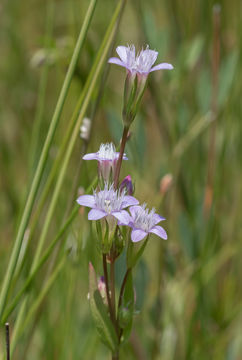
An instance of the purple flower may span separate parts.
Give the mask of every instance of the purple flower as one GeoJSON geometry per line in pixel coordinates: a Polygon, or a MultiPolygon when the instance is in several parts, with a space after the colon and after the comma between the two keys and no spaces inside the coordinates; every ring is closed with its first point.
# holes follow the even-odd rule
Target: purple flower
{"type": "Polygon", "coordinates": [[[148,234],[152,233],[157,235],[166,241],[167,237],[167,233],[162,227],[157,225],[161,221],[166,219],[155,213],[154,207],[150,212],[146,207],[146,203],[141,206],[133,206],[129,208],[131,214],[130,221],[128,225],[132,228],[131,237],[132,242],[138,242],[145,238],[148,234]]]}
{"type": "Polygon", "coordinates": [[[125,195],[125,191],[114,190],[113,183],[109,186],[106,182],[104,190],[97,192],[95,190],[93,195],[84,195],[80,196],[77,200],[78,204],[83,206],[90,207],[91,209],[88,214],[88,220],[98,220],[103,218],[113,216],[121,222],[126,225],[130,222],[130,216],[126,210],[123,210],[130,206],[136,205],[139,203],[138,200],[131,196],[125,195]]]}
{"type": "Polygon", "coordinates": [[[130,46],[119,46],[115,49],[121,59],[114,57],[110,58],[108,62],[124,67],[132,74],[138,74],[142,76],[146,77],[150,72],[163,69],[172,70],[173,66],[167,63],[161,63],[157,65],[153,66],[158,56],[158,52],[149,49],[148,45],[145,50],[141,50],[136,56],[134,44],[130,46]]]}
{"type": "MultiPolygon", "coordinates": [[[[85,160],[97,160],[99,164],[99,172],[102,176],[104,180],[104,181],[108,181],[109,179],[111,169],[113,174],[114,174],[116,167],[117,161],[119,156],[119,152],[116,152],[115,146],[111,143],[107,143],[105,144],[101,144],[99,149],[98,152],[94,153],[90,153],[83,156],[84,161],[85,160]]],[[[128,160],[125,153],[123,156],[123,160],[128,160]]]]}

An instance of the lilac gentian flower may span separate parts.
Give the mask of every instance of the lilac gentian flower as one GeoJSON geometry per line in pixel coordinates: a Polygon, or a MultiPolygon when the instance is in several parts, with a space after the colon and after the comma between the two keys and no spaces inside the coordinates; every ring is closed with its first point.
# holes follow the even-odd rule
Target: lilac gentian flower
{"type": "Polygon", "coordinates": [[[115,49],[121,59],[114,57],[110,58],[108,62],[114,64],[119,65],[126,68],[130,74],[137,74],[143,77],[147,77],[149,73],[154,71],[163,69],[172,70],[173,66],[167,63],[161,63],[157,65],[153,66],[158,56],[158,52],[149,49],[148,45],[145,50],[141,50],[136,56],[134,44],[130,46],[119,46],[115,49]]]}
{"type": "Polygon", "coordinates": [[[141,206],[133,206],[129,208],[131,214],[130,221],[128,225],[132,228],[131,237],[132,242],[138,242],[145,238],[148,234],[152,233],[157,235],[166,241],[167,237],[167,233],[162,227],[157,225],[161,221],[166,219],[155,213],[154,207],[150,212],[146,207],[146,203],[141,206]]]}
{"type": "MultiPolygon", "coordinates": [[[[109,179],[111,169],[113,174],[114,174],[119,155],[119,152],[116,152],[115,146],[111,143],[107,143],[105,144],[101,144],[99,149],[98,152],[94,153],[90,153],[83,156],[84,161],[85,160],[97,160],[98,162],[99,172],[102,176],[104,180],[104,181],[108,181],[109,179]]],[[[123,160],[128,160],[125,153],[123,156],[123,160]]]]}
{"type": "Polygon", "coordinates": [[[126,226],[130,220],[130,216],[126,210],[123,210],[130,206],[136,205],[139,203],[138,200],[131,196],[125,195],[125,191],[114,190],[113,184],[109,185],[106,182],[104,190],[97,192],[95,190],[93,195],[84,195],[80,196],[77,200],[78,204],[83,206],[90,207],[91,209],[88,214],[88,220],[98,220],[107,217],[112,216],[121,222],[126,226]]]}

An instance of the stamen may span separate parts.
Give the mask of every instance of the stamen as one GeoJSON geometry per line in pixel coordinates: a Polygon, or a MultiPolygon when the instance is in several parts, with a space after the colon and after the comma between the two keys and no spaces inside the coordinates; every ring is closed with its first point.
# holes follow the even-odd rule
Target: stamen
{"type": "Polygon", "coordinates": [[[113,160],[117,158],[116,150],[114,145],[112,144],[114,143],[108,143],[104,144],[101,144],[98,153],[100,158],[102,158],[104,160],[113,160]]]}
{"type": "Polygon", "coordinates": [[[145,231],[148,231],[154,227],[156,222],[154,216],[155,212],[155,208],[151,208],[153,209],[149,212],[148,208],[147,210],[146,208],[146,204],[144,203],[136,214],[134,221],[134,226],[141,229],[145,231]]]}
{"type": "Polygon", "coordinates": [[[124,198],[126,192],[124,191],[120,192],[119,190],[114,190],[114,187],[112,183],[110,186],[106,183],[104,189],[98,193],[94,191],[94,195],[96,207],[99,209],[104,211],[109,214],[114,211],[120,211],[124,198]]]}

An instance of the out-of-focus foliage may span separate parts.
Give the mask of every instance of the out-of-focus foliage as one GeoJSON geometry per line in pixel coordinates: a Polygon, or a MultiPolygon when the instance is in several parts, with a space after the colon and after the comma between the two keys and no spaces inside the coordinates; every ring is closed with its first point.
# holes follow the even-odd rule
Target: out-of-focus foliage
{"type": "MultiPolygon", "coordinates": [[[[168,233],[168,242],[152,237],[134,275],[137,314],[131,339],[122,349],[121,358],[136,359],[189,359],[240,360],[242,355],[242,301],[241,264],[242,237],[241,218],[242,206],[241,155],[242,151],[241,134],[241,43],[242,25],[240,0],[221,1],[221,53],[219,79],[213,202],[209,216],[204,215],[203,208],[210,152],[212,77],[211,73],[213,32],[212,21],[213,1],[181,1],[138,0],[127,2],[115,44],[134,44],[139,47],[148,45],[159,52],[158,61],[173,63],[174,71],[151,73],[141,109],[132,127],[132,133],[126,151],[130,161],[123,164],[122,176],[132,173],[135,184],[136,197],[157,209],[167,219],[164,226],[168,233]],[[166,194],[161,193],[161,179],[168,173],[172,174],[173,182],[166,194]]],[[[1,173],[0,192],[1,255],[0,278],[5,274],[20,217],[66,71],[89,1],[63,0],[54,2],[54,11],[51,16],[50,0],[38,1],[3,1],[0,6],[0,166],[1,173]]],[[[62,238],[65,250],[60,252],[58,246],[31,284],[29,300],[29,309],[53,276],[53,267],[57,257],[64,262],[40,304],[33,312],[17,343],[14,358],[31,360],[50,359],[107,359],[107,350],[100,342],[91,318],[88,300],[88,261],[92,262],[100,276],[101,268],[94,228],[87,221],[85,212],[81,210],[62,238]]],[[[50,153],[39,196],[62,143],[74,108],[112,15],[115,1],[99,1],[77,68],[50,153]]],[[[88,152],[97,151],[101,142],[113,141],[118,144],[122,131],[121,114],[125,71],[119,67],[107,65],[109,71],[96,112],[95,105],[100,90],[97,86],[86,116],[94,117],[88,152]]],[[[80,164],[81,141],[78,138],[48,235],[46,247],[52,242],[73,209],[78,192],[87,190],[96,175],[96,164],[91,162],[80,164]]],[[[9,305],[28,276],[49,202],[48,197],[30,242],[26,233],[20,256],[24,261],[18,266],[8,301],[9,305]]],[[[14,329],[22,299],[9,318],[10,328],[14,329]]],[[[117,263],[117,282],[121,279],[124,259],[120,258],[117,263]]],[[[3,333],[1,333],[0,353],[4,352],[3,333]]]]}

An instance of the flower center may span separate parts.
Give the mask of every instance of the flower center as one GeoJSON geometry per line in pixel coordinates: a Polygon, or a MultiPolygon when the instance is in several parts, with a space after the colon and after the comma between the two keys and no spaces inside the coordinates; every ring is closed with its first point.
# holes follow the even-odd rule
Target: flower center
{"type": "Polygon", "coordinates": [[[120,211],[122,206],[123,200],[124,202],[125,191],[119,192],[118,190],[114,190],[113,184],[112,183],[110,187],[106,182],[105,186],[104,190],[103,190],[99,192],[94,192],[95,203],[97,208],[104,211],[109,214],[110,214],[115,211],[120,211]]]}
{"type": "Polygon", "coordinates": [[[135,57],[135,52],[133,53],[134,52],[130,50],[130,55],[133,54],[130,57],[128,64],[132,69],[132,70],[143,73],[148,73],[150,70],[155,61],[157,56],[155,51],[153,51],[149,50],[149,46],[147,46],[145,50],[141,50],[139,54],[135,57]]]}
{"type": "Polygon", "coordinates": [[[115,147],[112,143],[109,143],[105,144],[101,144],[98,152],[99,156],[102,160],[108,160],[112,161],[116,159],[117,157],[117,155],[115,147]]]}
{"type": "Polygon", "coordinates": [[[154,207],[150,212],[148,211],[150,210],[146,209],[146,204],[143,204],[141,208],[137,212],[135,215],[134,224],[135,227],[143,230],[147,232],[152,229],[155,225],[155,219],[154,217],[155,211],[154,207]]]}

